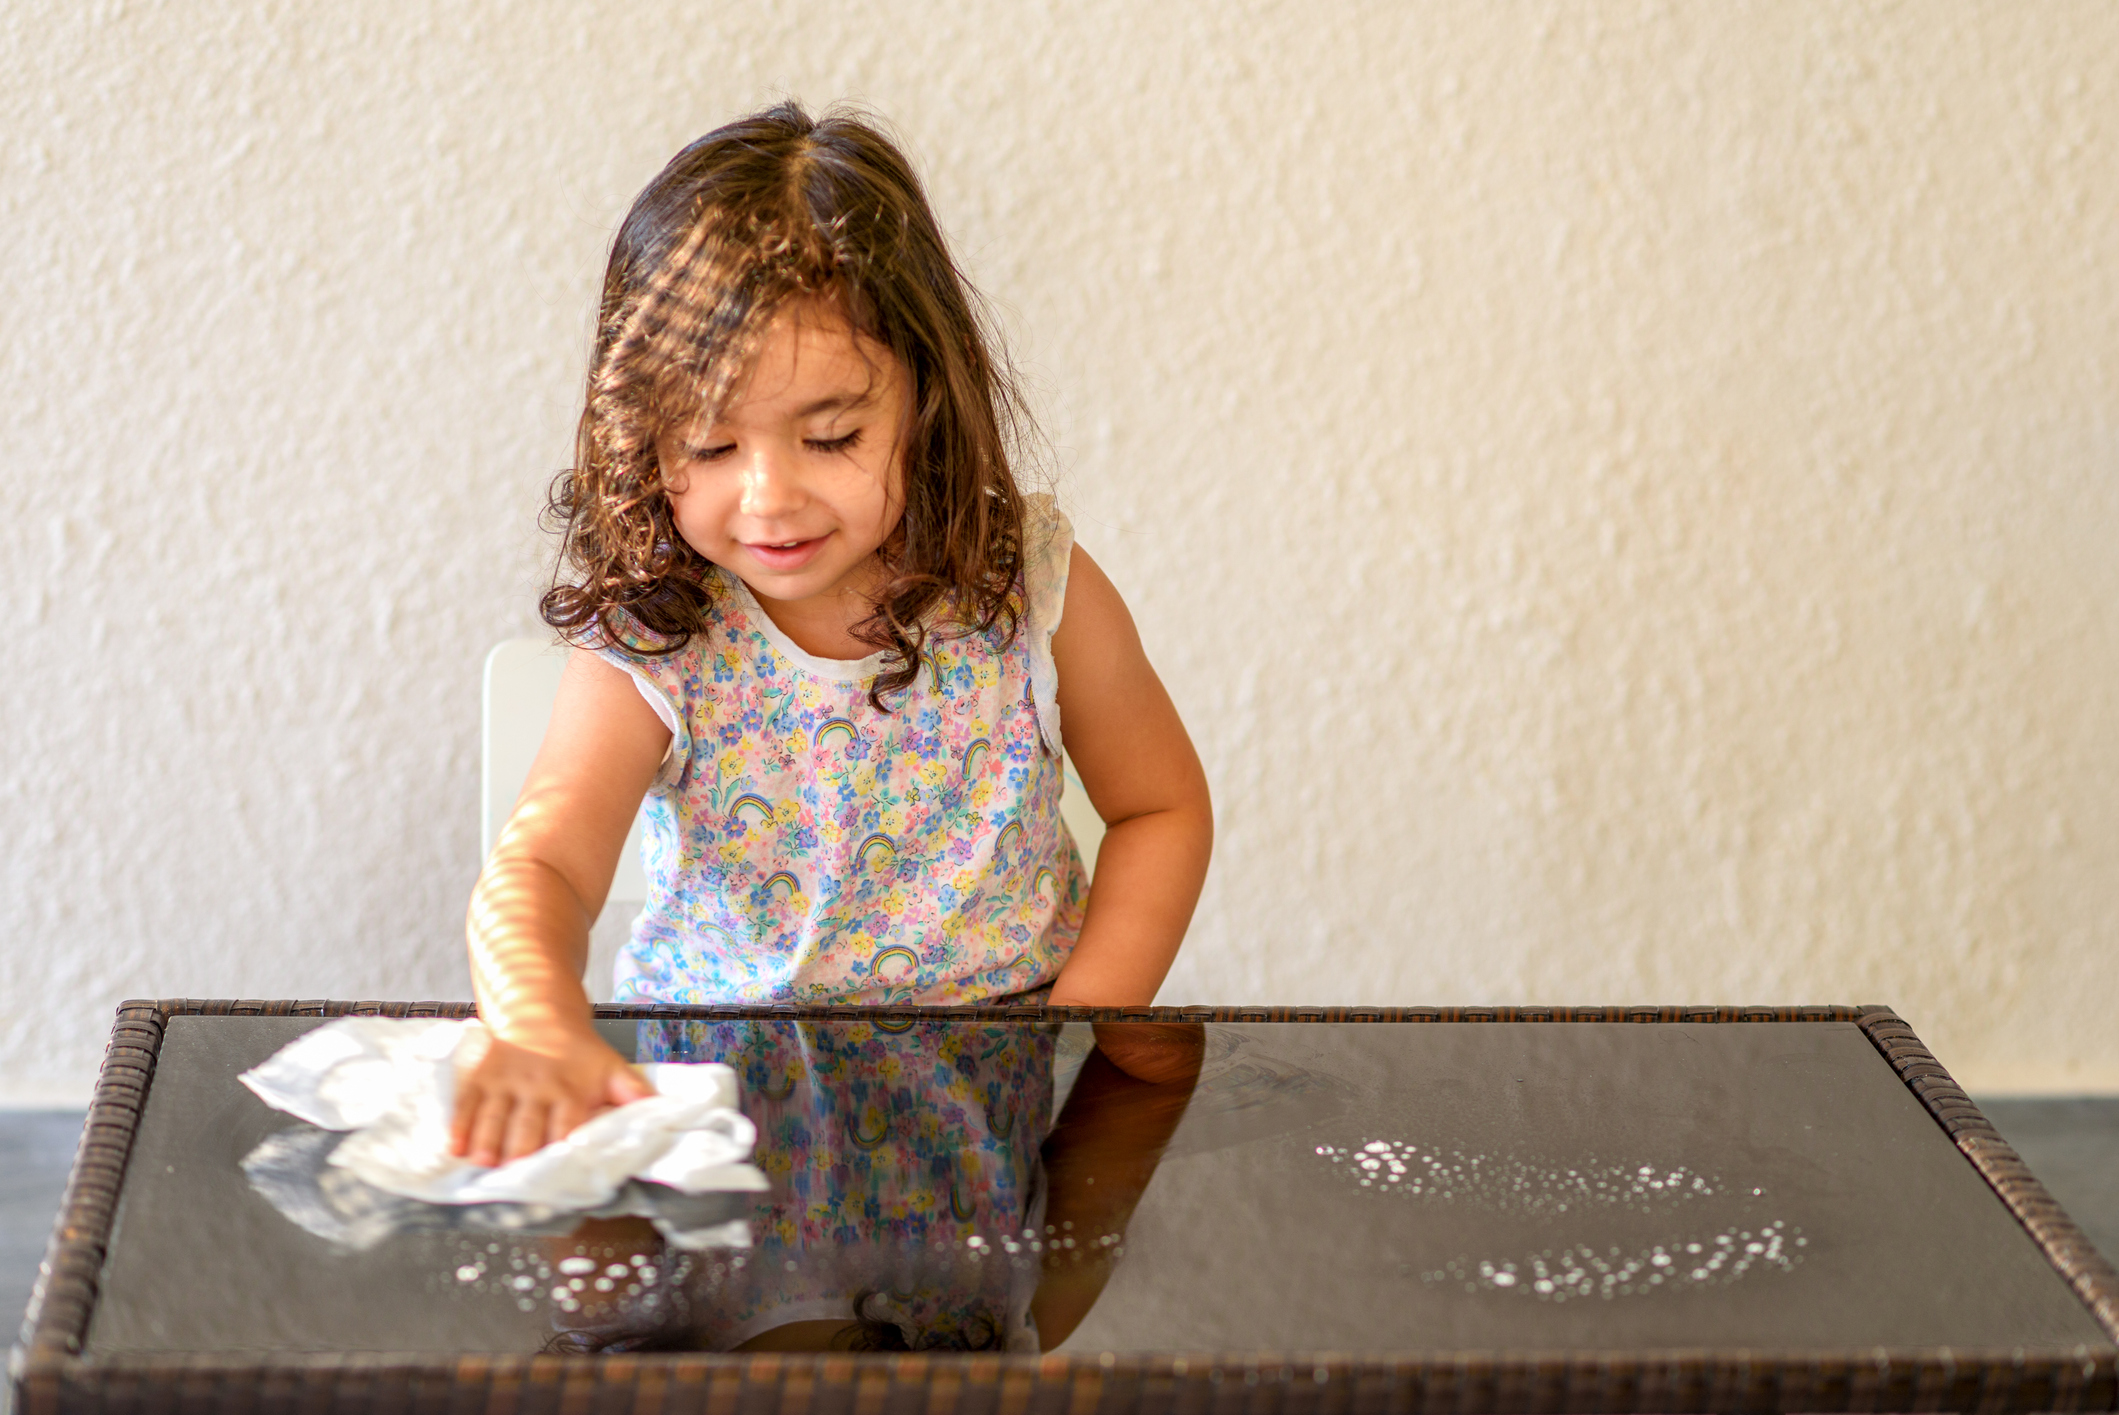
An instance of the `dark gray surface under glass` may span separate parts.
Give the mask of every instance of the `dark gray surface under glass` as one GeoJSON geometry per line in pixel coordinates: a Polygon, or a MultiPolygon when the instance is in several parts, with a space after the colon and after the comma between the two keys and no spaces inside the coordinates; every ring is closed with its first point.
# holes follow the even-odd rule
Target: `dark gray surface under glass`
{"type": "Polygon", "coordinates": [[[798,1133],[828,1184],[804,1203],[847,1208],[831,1243],[788,1236],[788,1181],[764,1199],[739,1284],[726,1251],[687,1261],[638,1243],[462,1233],[399,1235],[364,1253],[342,1253],[293,1225],[249,1187],[238,1163],[260,1140],[295,1123],[255,1100],[235,1077],[319,1021],[307,1018],[171,1017],[129,1166],[86,1355],[158,1351],[531,1352],[568,1338],[626,1350],[626,1321],[561,1274],[562,1256],[625,1299],[645,1269],[693,1290],[686,1344],[712,1350],[813,1310],[825,1289],[893,1323],[916,1349],[928,1325],[962,1331],[961,1310],[990,1311],[993,1328],[1021,1328],[1053,1241],[1115,1258],[1058,1350],[1406,1352],[1475,1349],[1848,1348],[1930,1346],[2110,1349],[2111,1343],[2025,1232],[1854,1024],[1206,1024],[1195,1079],[1103,1105],[1089,1027],[986,1022],[970,1088],[930,1105],[916,1078],[963,1023],[728,1023],[739,1031],[602,1022],[622,1050],[700,1061],[753,1047],[743,1103],[761,1122],[760,1164],[798,1133]],[[903,1190],[863,1190],[863,1166],[903,1145],[902,1165],[944,1164],[951,1213],[906,1215],[903,1190]],[[1042,1230],[1098,1181],[1140,1191],[1123,1227],[1042,1230]],[[882,1086],[875,1059],[901,1056],[912,1065],[882,1086]],[[841,1116],[847,1136],[810,1133],[841,1116]]]}

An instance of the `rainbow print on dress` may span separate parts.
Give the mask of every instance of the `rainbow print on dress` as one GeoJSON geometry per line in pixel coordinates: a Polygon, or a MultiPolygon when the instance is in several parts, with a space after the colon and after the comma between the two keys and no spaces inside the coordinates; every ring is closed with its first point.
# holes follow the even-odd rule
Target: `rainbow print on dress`
{"type": "Polygon", "coordinates": [[[814,730],[811,739],[813,747],[821,752],[830,742],[851,743],[859,739],[858,730],[853,722],[844,717],[833,717],[826,720],[814,730]]]}
{"type": "Polygon", "coordinates": [[[877,832],[863,840],[855,853],[855,858],[870,869],[882,869],[887,867],[897,854],[895,843],[886,835],[877,832]]]}
{"type": "Polygon", "coordinates": [[[755,793],[746,792],[737,796],[731,803],[728,812],[729,817],[733,819],[743,818],[746,810],[752,813],[747,819],[770,824],[776,815],[770,802],[755,793]]]}

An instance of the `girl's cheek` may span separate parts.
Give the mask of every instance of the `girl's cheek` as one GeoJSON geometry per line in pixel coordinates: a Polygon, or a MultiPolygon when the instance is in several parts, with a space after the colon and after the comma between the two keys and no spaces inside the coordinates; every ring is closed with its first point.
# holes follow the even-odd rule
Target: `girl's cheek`
{"type": "Polygon", "coordinates": [[[902,485],[902,477],[899,461],[861,463],[861,471],[865,485],[871,490],[893,497],[902,485]]]}
{"type": "Polygon", "coordinates": [[[708,546],[720,533],[720,529],[725,523],[724,509],[719,503],[700,494],[695,490],[692,494],[672,501],[672,521],[679,533],[693,549],[705,554],[708,546]]]}
{"type": "Polygon", "coordinates": [[[673,517],[673,523],[680,539],[695,553],[713,563],[719,563],[716,553],[716,543],[701,527],[687,524],[683,518],[673,517]]]}
{"type": "Polygon", "coordinates": [[[885,505],[876,530],[875,538],[879,545],[890,538],[898,529],[904,514],[904,508],[901,501],[892,500],[885,505]]]}

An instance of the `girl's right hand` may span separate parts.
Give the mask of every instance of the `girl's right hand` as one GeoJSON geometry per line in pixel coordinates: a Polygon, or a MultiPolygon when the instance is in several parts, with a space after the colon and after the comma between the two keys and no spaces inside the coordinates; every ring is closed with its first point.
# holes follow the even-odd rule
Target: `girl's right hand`
{"type": "Polygon", "coordinates": [[[491,1167],[518,1159],[562,1138],[596,1113],[654,1093],[644,1077],[594,1032],[569,1030],[533,1042],[512,1042],[488,1035],[488,1046],[459,1071],[451,1130],[451,1152],[481,1166],[491,1167]]]}

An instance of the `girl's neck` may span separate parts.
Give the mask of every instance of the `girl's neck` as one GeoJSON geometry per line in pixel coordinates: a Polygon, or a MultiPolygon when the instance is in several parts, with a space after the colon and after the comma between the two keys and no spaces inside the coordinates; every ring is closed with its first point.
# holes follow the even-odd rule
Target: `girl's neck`
{"type": "Polygon", "coordinates": [[[744,582],[753,600],[784,636],[804,652],[820,659],[851,661],[864,659],[877,651],[875,646],[859,638],[852,630],[874,613],[874,602],[867,596],[865,583],[860,589],[849,585],[829,595],[796,600],[776,600],[759,593],[756,588],[744,582]]]}

